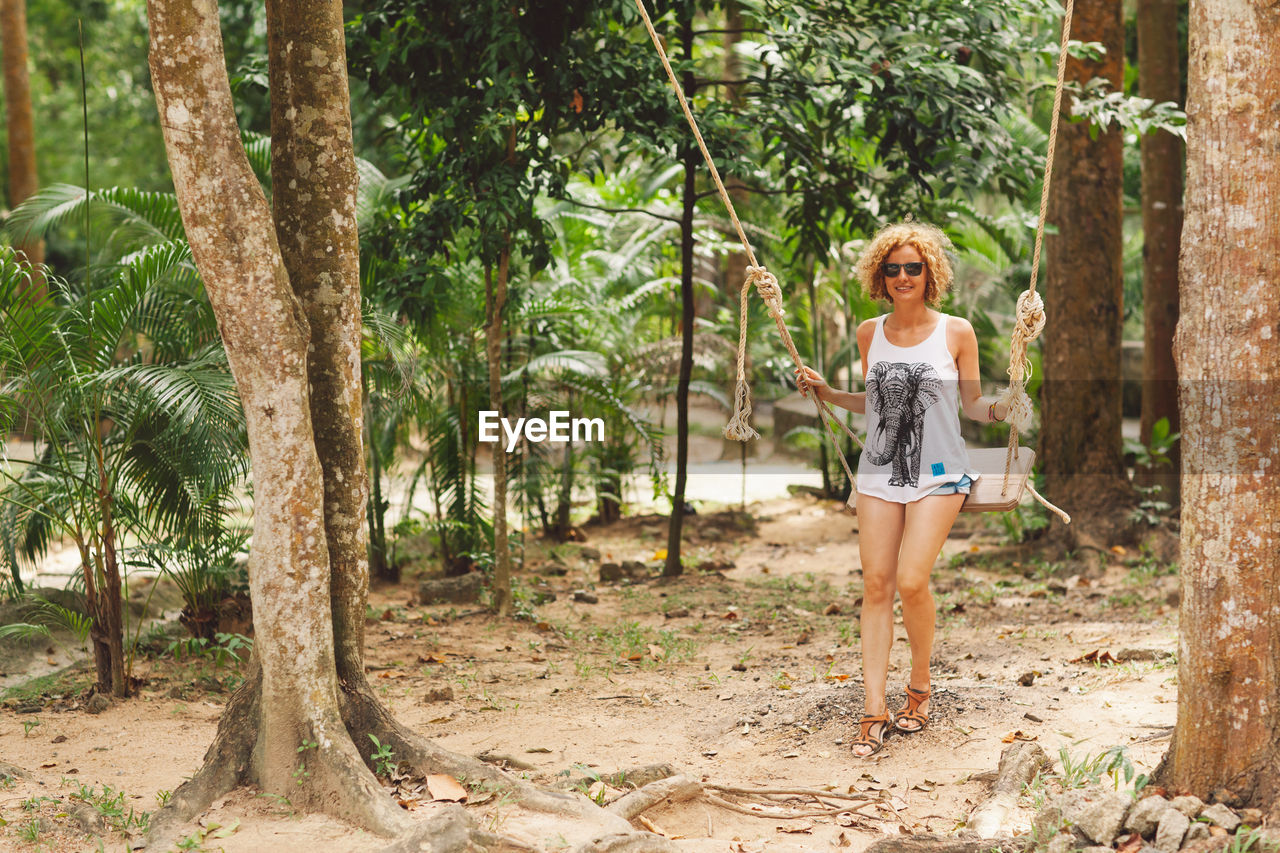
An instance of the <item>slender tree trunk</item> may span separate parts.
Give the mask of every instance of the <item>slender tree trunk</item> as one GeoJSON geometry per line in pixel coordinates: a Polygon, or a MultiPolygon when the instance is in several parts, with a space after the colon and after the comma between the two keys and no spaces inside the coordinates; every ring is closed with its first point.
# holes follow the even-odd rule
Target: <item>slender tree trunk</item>
{"type": "MultiPolygon", "coordinates": [[[[15,207],[38,191],[38,180],[33,117],[28,70],[28,54],[25,0],[0,0],[0,60],[3,64],[3,93],[6,111],[5,119],[8,147],[9,208],[15,207]]],[[[19,262],[24,260],[32,267],[30,280],[22,288],[36,291],[32,295],[34,302],[43,299],[47,289],[40,267],[44,262],[44,243],[34,238],[15,247],[19,262]]],[[[28,410],[15,420],[17,434],[27,441],[35,435],[32,412],[28,410]]]]}
{"type": "MultiPolygon", "coordinates": [[[[677,444],[676,477],[668,536],[667,554],[663,572],[664,578],[683,574],[681,551],[688,467],[689,403],[689,387],[692,373],[694,322],[695,311],[693,285],[694,257],[694,216],[696,205],[696,175],[699,153],[695,147],[687,146],[682,157],[685,172],[681,229],[681,294],[682,298],[681,329],[682,346],[676,395],[677,413],[677,444]]],[[[692,19],[688,18],[681,23],[681,39],[686,57],[691,57],[693,40],[692,19]]],[[[681,84],[688,97],[692,97],[695,83],[692,71],[685,71],[681,84]]]]}
{"type": "MultiPolygon", "coordinates": [[[[1165,417],[1172,432],[1179,429],[1176,368],[1173,356],[1173,339],[1179,315],[1178,265],[1183,215],[1183,146],[1180,138],[1165,131],[1154,131],[1141,139],[1144,279],[1144,352],[1141,423],[1141,440],[1149,445],[1154,423],[1165,417]]],[[[1179,24],[1181,0],[1138,0],[1137,21],[1141,96],[1157,102],[1182,102],[1179,24]]],[[[1177,506],[1179,487],[1179,456],[1177,444],[1172,451],[1171,467],[1140,472],[1140,482],[1161,487],[1161,496],[1177,506]]]]}
{"type": "Polygon", "coordinates": [[[1273,805],[1280,793],[1280,477],[1275,469],[1280,456],[1280,270],[1280,128],[1274,118],[1275,93],[1280,86],[1280,23],[1274,5],[1266,0],[1195,0],[1190,7],[1186,218],[1181,261],[1181,315],[1175,345],[1180,381],[1183,442],[1180,635],[1177,724],[1162,779],[1172,789],[1264,807],[1273,805]]]}
{"type": "MultiPolygon", "coordinates": [[[[501,349],[503,333],[502,319],[506,301],[511,247],[509,234],[501,253],[495,282],[491,269],[487,265],[485,271],[486,295],[486,348],[490,405],[502,417],[505,413],[501,384],[501,349]]],[[[505,449],[496,444],[493,456],[494,482],[494,569],[491,591],[493,609],[501,615],[509,615],[512,611],[511,576],[511,562],[508,544],[507,513],[507,470],[505,449]]],[[[514,147],[514,127],[511,132],[512,147],[514,147]]]]}
{"type": "MultiPolygon", "coordinates": [[[[6,130],[8,139],[9,207],[15,207],[37,192],[38,184],[33,115],[28,72],[28,54],[25,0],[0,0],[0,51],[3,63],[3,91],[6,110],[6,130]]],[[[44,262],[43,243],[38,240],[14,247],[34,267],[44,262]]],[[[43,286],[43,278],[32,277],[32,285],[43,286]]]]}
{"type": "MultiPolygon", "coordinates": [[[[1121,429],[1121,335],[1123,311],[1122,246],[1122,139],[1120,129],[1099,130],[1086,123],[1062,122],[1059,130],[1048,217],[1060,233],[1046,238],[1048,321],[1044,333],[1041,446],[1047,496],[1080,520],[1064,531],[1109,542],[1124,523],[1124,508],[1131,496],[1123,465],[1121,429]]],[[[1097,76],[1106,79],[1114,90],[1121,90],[1124,34],[1121,0],[1077,0],[1072,37],[1085,42],[1101,42],[1108,52],[1100,62],[1069,60],[1067,79],[1082,85],[1097,76]]]]}

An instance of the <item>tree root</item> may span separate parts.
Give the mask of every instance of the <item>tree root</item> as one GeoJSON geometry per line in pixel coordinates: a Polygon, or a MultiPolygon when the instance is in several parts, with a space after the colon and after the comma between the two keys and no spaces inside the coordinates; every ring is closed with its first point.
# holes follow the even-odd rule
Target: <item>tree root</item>
{"type": "Polygon", "coordinates": [[[477,826],[475,820],[461,806],[451,805],[425,821],[416,823],[414,829],[383,849],[380,853],[527,853],[536,849],[511,838],[484,831],[477,826]]]}
{"type": "Polygon", "coordinates": [[[629,820],[637,818],[641,813],[662,803],[687,801],[703,794],[703,789],[701,784],[682,775],[677,775],[648,784],[619,798],[609,805],[606,810],[629,820]]]}
{"type": "MultiPolygon", "coordinates": [[[[609,820],[608,814],[580,795],[552,791],[530,784],[474,757],[459,754],[442,748],[408,729],[389,713],[367,685],[345,682],[340,685],[340,700],[344,719],[352,739],[358,744],[370,743],[369,734],[378,737],[380,742],[388,744],[398,761],[407,762],[423,775],[442,773],[472,783],[480,782],[496,786],[510,793],[516,803],[529,810],[597,823],[609,820]]],[[[613,826],[625,831],[626,823],[618,820],[613,826]]]]}
{"type": "MultiPolygon", "coordinates": [[[[174,792],[168,803],[153,816],[146,838],[136,846],[167,847],[179,838],[185,824],[210,808],[214,801],[238,787],[262,784],[263,745],[260,740],[261,672],[255,669],[232,697],[219,720],[218,731],[205,756],[202,768],[174,792]]],[[[318,747],[298,759],[298,790],[291,798],[292,805],[322,811],[338,819],[357,824],[375,834],[392,837],[413,832],[417,823],[388,797],[352,743],[335,742],[322,749],[318,747]]]]}
{"type": "Polygon", "coordinates": [[[1004,832],[1004,820],[1011,809],[1015,807],[1024,785],[1032,780],[1038,770],[1053,763],[1039,745],[1022,741],[1006,747],[1001,754],[997,778],[991,795],[974,809],[967,822],[968,828],[984,839],[994,838],[1004,832]]]}
{"type": "Polygon", "coordinates": [[[679,848],[666,838],[652,833],[631,832],[622,834],[610,835],[597,838],[574,849],[572,853],[679,853],[679,848]]]}

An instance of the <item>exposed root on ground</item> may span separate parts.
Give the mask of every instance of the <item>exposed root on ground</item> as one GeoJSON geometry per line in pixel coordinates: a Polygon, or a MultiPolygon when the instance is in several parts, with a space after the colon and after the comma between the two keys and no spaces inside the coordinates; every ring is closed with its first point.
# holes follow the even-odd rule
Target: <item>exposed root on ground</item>
{"type": "MultiPolygon", "coordinates": [[[[318,811],[386,837],[395,837],[413,845],[402,849],[419,851],[522,850],[529,849],[512,839],[481,831],[463,808],[450,809],[422,823],[400,808],[379,784],[354,744],[347,740],[308,750],[300,759],[294,776],[298,790],[289,792],[291,804],[301,809],[318,811]]],[[[153,816],[145,845],[165,850],[181,837],[186,824],[206,811],[218,799],[238,787],[261,785],[263,745],[260,741],[261,674],[256,670],[233,695],[220,719],[215,740],[206,753],[204,764],[194,777],[179,787],[162,809],[153,816]]]]}
{"type": "Polygon", "coordinates": [[[446,750],[410,730],[393,717],[365,683],[353,684],[343,682],[340,691],[343,718],[353,739],[357,744],[370,743],[369,734],[375,735],[381,743],[389,744],[398,762],[407,762],[422,775],[447,774],[470,784],[483,783],[507,791],[522,808],[600,824],[601,831],[624,831],[626,826],[580,795],[552,791],[533,785],[479,759],[446,750]]]}

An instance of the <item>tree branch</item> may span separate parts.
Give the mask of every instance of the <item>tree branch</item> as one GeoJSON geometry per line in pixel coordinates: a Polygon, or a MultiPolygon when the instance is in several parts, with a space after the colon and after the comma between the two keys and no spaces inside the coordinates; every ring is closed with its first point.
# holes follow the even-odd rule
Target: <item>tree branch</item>
{"type": "Polygon", "coordinates": [[[645,209],[628,207],[624,208],[617,208],[602,206],[580,201],[569,197],[563,197],[562,200],[576,206],[612,213],[637,213],[677,224],[682,223],[679,218],[653,212],[645,209]]]}
{"type": "MultiPolygon", "coordinates": [[[[741,184],[737,184],[731,188],[736,192],[740,191],[748,194],[768,196],[788,195],[834,189],[851,189],[856,185],[850,181],[840,183],[790,189],[768,189],[741,184]]],[[[697,194],[696,199],[700,201],[705,198],[719,195],[717,189],[709,189],[697,194]]]]}
{"type": "Polygon", "coordinates": [[[722,34],[720,35],[751,33],[768,35],[770,31],[760,28],[756,28],[744,27],[742,28],[714,29],[697,30],[693,32],[695,37],[705,35],[722,34]]]}

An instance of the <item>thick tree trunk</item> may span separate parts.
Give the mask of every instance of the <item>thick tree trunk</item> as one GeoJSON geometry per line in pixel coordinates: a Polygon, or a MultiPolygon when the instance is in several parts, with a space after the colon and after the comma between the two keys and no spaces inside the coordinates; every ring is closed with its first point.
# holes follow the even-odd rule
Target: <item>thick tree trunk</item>
{"type": "Polygon", "coordinates": [[[363,447],[363,403],[361,393],[361,316],[358,239],[355,224],[358,177],[355,166],[340,3],[280,0],[267,3],[268,64],[271,83],[272,197],[275,231],[289,282],[305,311],[310,337],[306,360],[314,441],[324,479],[324,528],[330,566],[334,637],[340,678],[354,669],[363,678],[362,641],[369,578],[367,529],[364,519],[369,487],[363,447]]]}
{"type": "Polygon", "coordinates": [[[229,789],[247,783],[284,796],[297,808],[324,811],[382,834],[403,833],[406,849],[509,849],[508,840],[480,831],[461,809],[419,827],[387,796],[362,758],[372,733],[423,773],[439,772],[509,787],[520,805],[580,817],[592,832],[626,830],[584,798],[544,793],[478,761],[434,747],[396,722],[374,695],[364,675],[362,643],[367,578],[361,517],[366,497],[360,441],[358,281],[355,275],[354,179],[340,1],[268,0],[273,104],[294,128],[274,127],[275,183],[291,185],[278,203],[279,229],[244,154],[232,106],[215,4],[199,0],[149,0],[150,68],[184,226],[211,301],[245,412],[254,477],[254,533],[249,572],[255,631],[254,673],[229,701],[201,771],[175,791],[168,806],[152,818],[149,839],[158,847],[176,838],[180,826],[229,789]],[[312,384],[327,384],[331,408],[314,418],[347,422],[314,428],[312,384]],[[286,266],[285,253],[299,271],[296,296],[286,266]],[[318,444],[334,469],[327,483],[318,444]]]}
{"type": "MultiPolygon", "coordinates": [[[[1041,451],[1047,496],[1081,521],[1065,531],[1109,541],[1126,514],[1121,510],[1131,497],[1123,466],[1121,428],[1122,231],[1122,139],[1119,129],[1099,131],[1093,140],[1089,124],[1063,121],[1059,130],[1048,217],[1060,233],[1046,238],[1046,303],[1050,314],[1044,332],[1041,451]]],[[[1072,38],[1104,45],[1108,51],[1101,62],[1068,61],[1067,78],[1081,85],[1094,77],[1104,77],[1116,91],[1121,89],[1124,30],[1120,0],[1077,0],[1072,38]]]]}
{"type": "MultiPolygon", "coordinates": [[[[3,64],[3,91],[6,109],[6,131],[8,139],[9,207],[15,207],[37,191],[38,185],[33,116],[28,73],[28,56],[25,0],[0,0],[0,54],[3,64]]],[[[37,239],[14,248],[33,265],[43,264],[43,243],[37,239]]],[[[42,284],[43,279],[33,277],[32,284],[42,284]]]]}
{"type": "MultiPolygon", "coordinates": [[[[1162,418],[1167,419],[1172,432],[1179,429],[1176,369],[1172,346],[1179,313],[1178,264],[1183,216],[1183,146],[1180,138],[1164,130],[1144,135],[1141,142],[1144,279],[1144,352],[1141,427],[1141,440],[1149,445],[1154,424],[1162,418]]],[[[1180,0],[1138,0],[1137,21],[1141,96],[1158,102],[1182,102],[1179,23],[1180,0]]],[[[1179,453],[1175,444],[1170,467],[1140,472],[1142,484],[1161,486],[1162,497],[1177,506],[1179,487],[1179,453]]]]}
{"type": "MultiPolygon", "coordinates": [[[[216,5],[190,0],[152,0],[148,3],[151,72],[171,169],[186,232],[213,306],[245,413],[254,477],[254,527],[250,566],[256,658],[261,668],[261,701],[244,703],[258,713],[227,731],[234,743],[215,742],[210,762],[183,796],[198,800],[208,796],[207,785],[228,778],[223,763],[245,753],[241,740],[251,740],[249,765],[233,769],[238,782],[255,782],[266,791],[288,796],[297,807],[321,809],[387,833],[405,828],[404,818],[381,790],[349,737],[339,711],[323,476],[313,436],[306,313],[291,288],[270,210],[241,146],[224,62],[216,5]]],[[[343,56],[301,43],[293,45],[315,72],[333,68],[346,75],[343,56]]],[[[341,10],[337,3],[293,9],[288,16],[307,22],[335,14],[340,34],[341,10]]],[[[343,181],[343,165],[320,158],[310,162],[314,179],[343,181]]],[[[295,117],[299,124],[337,122],[328,112],[302,109],[295,117]]],[[[359,418],[358,393],[353,406],[344,405],[333,418],[359,418]]],[[[344,642],[344,653],[359,657],[359,631],[344,642]]],[[[332,299],[342,283],[325,281],[320,294],[332,299]]],[[[341,244],[308,247],[310,252],[343,253],[341,244]]],[[[331,214],[336,224],[355,230],[337,207],[331,214]]]]}
{"type": "Polygon", "coordinates": [[[1179,699],[1177,726],[1164,767],[1166,784],[1174,789],[1267,807],[1280,796],[1280,478],[1275,469],[1280,453],[1280,323],[1280,175],[1280,129],[1274,119],[1275,94],[1280,84],[1280,25],[1275,6],[1265,0],[1197,1],[1190,8],[1186,221],[1181,264],[1181,316],[1175,347],[1180,378],[1183,437],[1179,699]]]}

